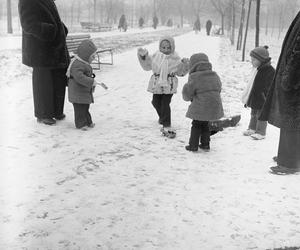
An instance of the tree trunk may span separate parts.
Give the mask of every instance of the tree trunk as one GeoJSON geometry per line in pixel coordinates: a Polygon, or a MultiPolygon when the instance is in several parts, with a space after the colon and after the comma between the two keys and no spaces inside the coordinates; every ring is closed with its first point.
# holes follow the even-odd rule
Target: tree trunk
{"type": "Polygon", "coordinates": [[[12,15],[11,4],[11,0],[7,0],[7,33],[11,34],[13,33],[12,20],[12,15]]]}
{"type": "Polygon", "coordinates": [[[249,0],[249,4],[247,16],[246,26],[244,40],[243,48],[242,57],[242,61],[246,60],[245,59],[245,52],[246,46],[247,36],[249,23],[249,19],[251,10],[251,6],[252,0],[249,0]]]}
{"type": "Polygon", "coordinates": [[[242,43],[243,31],[244,22],[245,14],[245,0],[243,0],[242,5],[241,17],[240,22],[239,32],[238,35],[237,50],[241,50],[242,43]]]}
{"type": "Polygon", "coordinates": [[[258,47],[259,46],[259,42],[260,26],[260,0],[256,0],[256,26],[255,41],[255,47],[258,47]]]}
{"type": "Polygon", "coordinates": [[[266,20],[265,33],[266,37],[268,35],[269,21],[269,9],[267,6],[267,13],[266,20]]]}
{"type": "Polygon", "coordinates": [[[221,13],[221,30],[223,36],[224,34],[224,21],[225,17],[224,13],[221,13]]]}
{"type": "Polygon", "coordinates": [[[232,18],[231,33],[231,45],[234,45],[235,35],[235,0],[232,0],[232,18]]]}

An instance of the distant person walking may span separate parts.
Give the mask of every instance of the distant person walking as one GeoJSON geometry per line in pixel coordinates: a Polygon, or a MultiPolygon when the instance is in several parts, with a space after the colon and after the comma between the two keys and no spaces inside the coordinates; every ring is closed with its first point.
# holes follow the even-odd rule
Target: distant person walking
{"type": "Polygon", "coordinates": [[[194,24],[194,30],[197,35],[199,31],[200,33],[201,29],[201,25],[199,17],[198,16],[194,24]]]}
{"type": "Polygon", "coordinates": [[[272,172],[276,174],[292,174],[300,171],[300,69],[300,41],[299,37],[300,31],[300,11],[291,24],[288,30],[283,43],[274,78],[261,115],[258,119],[266,121],[280,129],[280,136],[277,157],[277,166],[271,168],[272,172]]]}
{"type": "Polygon", "coordinates": [[[123,30],[125,33],[127,30],[127,22],[126,18],[124,14],[122,14],[121,18],[120,16],[118,28],[121,32],[123,30]]]}
{"type": "Polygon", "coordinates": [[[66,38],[68,31],[66,27],[61,20],[55,4],[53,0],[19,0],[19,12],[22,29],[22,63],[33,68],[32,77],[34,108],[34,112],[38,122],[49,125],[55,124],[57,120],[61,120],[65,118],[65,114],[63,112],[67,79],[65,74],[70,60],[66,44],[66,38]]]}
{"type": "Polygon", "coordinates": [[[211,20],[207,20],[206,25],[206,32],[209,37],[211,31],[212,25],[212,21],[211,20]]]}

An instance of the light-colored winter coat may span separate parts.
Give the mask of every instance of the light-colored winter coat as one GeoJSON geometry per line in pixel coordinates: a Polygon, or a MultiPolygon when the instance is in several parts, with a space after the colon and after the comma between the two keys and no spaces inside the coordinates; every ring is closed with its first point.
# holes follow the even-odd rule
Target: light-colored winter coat
{"type": "Polygon", "coordinates": [[[148,71],[152,70],[153,74],[150,79],[147,90],[154,94],[173,94],[177,92],[178,84],[178,78],[175,76],[183,76],[187,74],[188,70],[188,63],[183,63],[180,58],[175,51],[175,45],[173,37],[164,37],[160,39],[159,45],[162,41],[166,40],[170,42],[172,51],[170,55],[166,55],[159,51],[156,52],[152,55],[147,54],[143,55],[138,54],[138,58],[141,65],[144,70],[148,71]]]}
{"type": "MultiPolygon", "coordinates": [[[[217,120],[224,116],[223,108],[220,94],[221,90],[221,82],[219,77],[216,72],[212,71],[211,64],[205,59],[208,57],[199,57],[193,58],[194,54],[190,60],[190,68],[191,68],[188,80],[188,83],[185,84],[182,91],[183,99],[186,101],[192,101],[185,116],[191,119],[201,121],[210,121],[217,120]]],[[[194,55],[206,55],[201,53],[200,53],[194,55]]]]}

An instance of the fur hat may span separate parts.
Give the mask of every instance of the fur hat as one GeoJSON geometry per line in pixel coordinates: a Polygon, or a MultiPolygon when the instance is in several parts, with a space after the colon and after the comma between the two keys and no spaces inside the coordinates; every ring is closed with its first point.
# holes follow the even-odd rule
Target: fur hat
{"type": "Polygon", "coordinates": [[[88,62],[90,56],[97,51],[97,47],[95,45],[92,41],[93,40],[88,39],[83,41],[82,41],[80,45],[78,46],[77,51],[77,55],[83,60],[88,62]]]}
{"type": "Polygon", "coordinates": [[[175,42],[173,38],[174,37],[169,36],[166,36],[162,37],[159,41],[159,48],[160,50],[161,43],[164,41],[168,41],[170,43],[171,47],[171,53],[174,53],[175,49],[175,42]]]}
{"type": "Polygon", "coordinates": [[[211,70],[212,68],[212,67],[211,63],[210,63],[207,55],[203,53],[196,53],[198,54],[193,54],[190,58],[189,64],[190,70],[189,72],[192,73],[196,71],[211,70]]]}
{"type": "Polygon", "coordinates": [[[271,60],[270,56],[269,58],[268,46],[259,46],[261,47],[257,47],[250,52],[250,56],[255,58],[261,62],[263,63],[267,62],[271,60]]]}

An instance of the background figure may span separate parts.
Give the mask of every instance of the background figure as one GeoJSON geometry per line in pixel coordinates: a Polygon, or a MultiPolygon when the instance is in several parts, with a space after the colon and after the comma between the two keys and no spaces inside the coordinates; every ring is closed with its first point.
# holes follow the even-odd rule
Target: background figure
{"type": "Polygon", "coordinates": [[[201,25],[199,17],[198,16],[194,24],[194,30],[197,35],[198,31],[199,33],[201,29],[201,25]]]}
{"type": "Polygon", "coordinates": [[[65,90],[67,84],[66,69],[69,63],[69,56],[66,44],[67,29],[61,20],[55,4],[53,0],[19,0],[19,12],[22,29],[22,63],[33,68],[32,77],[34,108],[34,113],[38,121],[48,125],[56,124],[56,120],[61,120],[65,118],[63,111],[64,106],[65,90]]]}
{"type": "Polygon", "coordinates": [[[299,37],[300,31],[300,13],[299,11],[288,30],[283,43],[274,78],[261,115],[259,119],[268,121],[271,124],[279,128],[280,128],[280,135],[277,159],[277,166],[271,168],[272,172],[278,174],[286,174],[298,172],[300,168],[300,70],[300,41],[299,37]]]}
{"type": "Polygon", "coordinates": [[[211,31],[212,25],[212,21],[210,20],[209,19],[206,23],[206,32],[209,37],[211,31]]]}
{"type": "Polygon", "coordinates": [[[118,28],[121,32],[123,28],[124,33],[125,32],[127,31],[127,23],[126,18],[124,14],[123,13],[119,20],[119,23],[118,28]]]}

